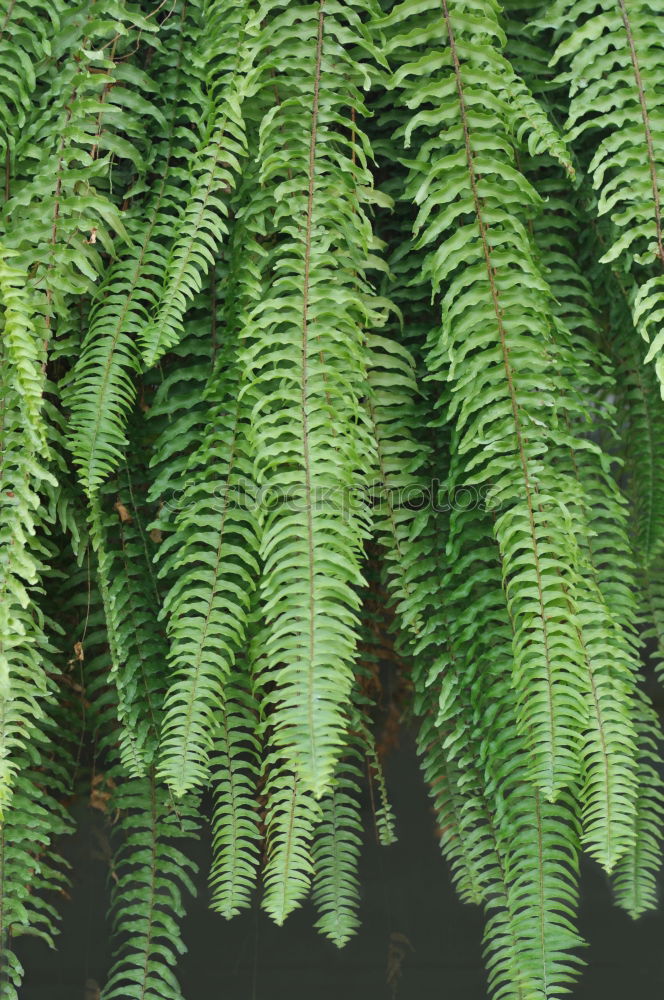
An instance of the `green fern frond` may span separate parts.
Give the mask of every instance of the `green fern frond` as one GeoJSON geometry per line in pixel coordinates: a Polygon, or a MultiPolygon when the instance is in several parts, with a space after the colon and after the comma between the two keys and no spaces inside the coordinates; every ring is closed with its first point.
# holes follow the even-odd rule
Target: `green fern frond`
{"type": "Polygon", "coordinates": [[[124,38],[121,47],[132,43],[131,30],[154,31],[156,27],[136,10],[119,3],[110,12],[102,1],[89,4],[75,3],[64,9],[38,99],[14,152],[15,175],[0,218],[5,245],[18,251],[17,265],[31,271],[33,287],[45,296],[43,311],[49,326],[54,316],[67,316],[70,294],[87,294],[103,268],[100,247],[112,254],[115,233],[123,240],[126,235],[118,209],[99,183],[108,175],[112,155],[140,164],[140,154],[131,140],[120,135],[124,127],[131,137],[133,131],[125,109],[106,98],[115,81],[115,60],[122,52],[108,49],[114,38],[124,38]]]}
{"type": "MultiPolygon", "coordinates": [[[[122,640],[132,633],[132,625],[123,617],[126,607],[116,608],[117,591],[113,588],[112,557],[107,548],[103,525],[103,517],[100,502],[94,499],[90,511],[90,538],[96,558],[97,579],[103,604],[112,674],[116,682],[119,717],[129,723],[132,714],[136,717],[136,711],[132,712],[131,689],[127,690],[125,669],[128,657],[122,640]]],[[[145,774],[145,762],[138,739],[130,723],[122,726],[122,758],[131,775],[138,776],[145,774]]],[[[131,663],[128,672],[130,679],[134,672],[135,663],[131,663]]],[[[124,597],[124,587],[119,592],[124,597]]]]}
{"type": "MultiPolygon", "coordinates": [[[[561,791],[555,805],[546,802],[531,782],[526,750],[528,741],[517,725],[518,699],[512,683],[514,627],[500,582],[500,553],[490,530],[496,514],[483,506],[452,504],[447,516],[433,511],[428,514],[446,543],[445,558],[438,557],[437,590],[446,596],[443,607],[418,643],[424,655],[415,660],[416,711],[423,717],[418,740],[425,776],[431,789],[443,853],[450,864],[459,896],[464,900],[482,904],[486,910],[485,952],[492,995],[507,1000],[552,996],[575,976],[575,950],[580,942],[573,927],[576,904],[575,878],[578,831],[570,794],[561,791]],[[437,714],[432,713],[431,702],[439,704],[437,714]]],[[[455,483],[461,458],[453,459],[448,482],[455,483]]]]}
{"type": "Polygon", "coordinates": [[[11,802],[0,825],[0,994],[4,1000],[18,1000],[23,971],[11,943],[23,934],[36,935],[53,948],[58,914],[49,897],[51,893],[62,891],[66,884],[66,864],[53,847],[55,840],[72,831],[72,821],[60,801],[70,792],[72,761],[67,738],[53,726],[52,719],[43,721],[31,745],[18,754],[18,774],[11,802]],[[58,742],[58,755],[54,755],[53,748],[56,737],[58,742]]]}
{"type": "Polygon", "coordinates": [[[614,874],[613,883],[617,902],[635,919],[647,911],[656,909],[658,901],[657,875],[661,868],[664,813],[664,782],[661,775],[661,724],[645,695],[641,695],[636,726],[638,757],[635,834],[635,841],[630,851],[619,861],[614,874]]]}
{"type": "Polygon", "coordinates": [[[277,687],[267,696],[275,742],[294,760],[299,782],[319,795],[327,790],[344,741],[345,714],[351,689],[361,545],[366,533],[366,516],[361,497],[356,501],[357,475],[372,465],[372,447],[361,403],[365,390],[364,326],[380,321],[365,274],[373,237],[364,204],[371,199],[371,180],[366,163],[368,141],[360,128],[366,112],[358,87],[366,78],[361,56],[371,45],[360,15],[373,9],[367,4],[272,5],[257,59],[263,73],[261,85],[279,93],[279,102],[262,119],[259,148],[260,182],[274,200],[270,236],[275,243],[264,264],[262,300],[251,310],[243,338],[242,361],[246,383],[261,393],[251,412],[258,481],[266,496],[261,554],[265,564],[260,595],[268,625],[266,672],[277,687]]]}
{"type": "MultiPolygon", "coordinates": [[[[573,819],[573,805],[568,793],[563,793],[555,806],[545,801],[539,791],[524,787],[521,792],[519,806],[513,805],[510,847],[506,857],[508,875],[510,879],[509,899],[518,951],[509,958],[518,957],[519,965],[535,984],[535,989],[525,996],[552,998],[568,992],[578,976],[582,959],[576,954],[583,943],[574,926],[577,898],[574,878],[577,872],[576,848],[577,840],[573,819]]],[[[505,1000],[515,996],[508,966],[500,958],[500,938],[488,938],[486,944],[491,985],[495,996],[505,1000]]]]}
{"type": "Polygon", "coordinates": [[[246,676],[236,671],[226,686],[223,703],[217,710],[218,730],[215,736],[210,767],[214,794],[214,809],[212,819],[213,843],[213,859],[210,872],[211,908],[228,919],[248,907],[257,876],[261,838],[258,787],[260,768],[260,744],[256,734],[259,707],[248,687],[246,676]]]}
{"type": "Polygon", "coordinates": [[[45,384],[46,350],[45,351],[46,331],[43,317],[36,314],[36,302],[28,287],[29,275],[12,263],[17,253],[0,247],[0,306],[3,316],[3,333],[5,361],[13,369],[25,416],[25,433],[30,439],[31,447],[37,452],[44,452],[47,434],[42,414],[43,395],[45,384]]]}
{"type": "Polygon", "coordinates": [[[103,1000],[161,1000],[165,997],[181,1000],[181,992],[173,970],[179,956],[184,950],[179,923],[184,913],[183,892],[196,894],[192,879],[194,867],[182,850],[180,842],[193,836],[197,828],[193,802],[181,801],[176,811],[167,792],[156,785],[153,776],[137,779],[123,779],[119,776],[111,805],[121,816],[113,831],[117,845],[113,860],[113,869],[116,880],[112,896],[113,932],[118,945],[102,994],[103,1000]]]}
{"type": "Polygon", "coordinates": [[[443,746],[444,736],[431,718],[422,721],[418,741],[418,746],[422,761],[422,772],[430,791],[436,820],[438,837],[442,853],[449,865],[456,891],[462,901],[480,905],[484,897],[483,879],[470,850],[465,830],[462,826],[461,816],[466,799],[459,787],[459,776],[453,762],[449,760],[443,746]]]}
{"type": "Polygon", "coordinates": [[[314,833],[313,852],[314,872],[312,890],[313,902],[320,915],[315,927],[339,948],[344,946],[360,925],[358,917],[359,895],[358,872],[362,827],[358,797],[359,793],[358,785],[361,772],[358,764],[360,757],[358,750],[353,754],[338,763],[333,790],[321,799],[320,806],[320,818],[314,833]]]}
{"type": "Polygon", "coordinates": [[[199,58],[204,73],[209,104],[207,125],[200,146],[192,156],[190,189],[177,223],[177,232],[163,271],[163,285],[156,304],[154,317],[141,332],[141,344],[145,365],[151,366],[180,339],[183,331],[182,318],[189,302],[201,289],[203,280],[215,257],[223,237],[227,234],[228,196],[232,191],[247,151],[243,106],[244,100],[253,90],[253,54],[261,16],[256,6],[243,0],[208,0],[204,13],[205,31],[199,58]]]}
{"type": "Polygon", "coordinates": [[[264,760],[266,808],[266,846],[267,858],[263,874],[264,890],[262,906],[275,923],[281,925],[292,911],[301,904],[309,890],[314,869],[311,848],[315,827],[320,818],[320,804],[315,801],[311,792],[302,787],[293,771],[276,752],[272,751],[264,760]]]}
{"type": "Polygon", "coordinates": [[[10,162],[12,148],[25,125],[39,78],[44,72],[46,60],[51,53],[51,39],[58,36],[64,3],[58,0],[40,3],[5,0],[0,4],[0,16],[2,20],[2,33],[0,41],[0,132],[4,148],[5,162],[10,162]]]}
{"type": "Polygon", "coordinates": [[[15,753],[26,747],[42,714],[48,691],[45,667],[53,651],[46,634],[46,624],[39,603],[42,576],[50,554],[40,535],[45,526],[40,493],[45,482],[57,485],[41,456],[36,455],[25,428],[30,424],[15,372],[0,349],[0,812],[10,796],[12,779],[19,766],[15,753]]]}
{"type": "Polygon", "coordinates": [[[571,180],[575,177],[575,170],[564,138],[549,117],[539,101],[535,99],[524,81],[516,77],[513,81],[507,83],[506,90],[508,121],[511,125],[517,145],[526,149],[531,157],[545,154],[549,155],[562,166],[571,180]]]}
{"type": "MultiPolygon", "coordinates": [[[[225,684],[237,653],[244,642],[252,596],[258,576],[258,526],[253,468],[248,439],[248,406],[238,399],[242,378],[236,361],[235,332],[241,322],[244,288],[243,279],[251,274],[251,247],[247,243],[246,226],[238,225],[234,234],[233,253],[228,269],[215,271],[212,289],[212,336],[218,322],[229,331],[228,342],[217,356],[214,344],[213,370],[201,395],[204,408],[185,409],[178,419],[184,443],[189,440],[194,420],[199,421],[200,446],[192,454],[165,463],[182,483],[173,499],[169,537],[162,547],[159,573],[171,583],[163,605],[170,643],[169,662],[174,669],[165,704],[159,772],[178,794],[207,780],[209,748],[225,702],[225,684]],[[223,294],[217,302],[217,281],[222,275],[223,294]]],[[[169,426],[164,437],[167,449],[177,448],[178,434],[169,426]]],[[[170,400],[164,397],[164,411],[171,413],[170,400]]]]}
{"type": "Polygon", "coordinates": [[[628,310],[629,294],[624,281],[617,281],[607,293],[611,334],[607,345],[616,366],[617,426],[620,445],[620,455],[624,464],[625,489],[630,502],[630,535],[635,561],[639,611],[644,626],[643,637],[653,649],[656,670],[661,677],[664,654],[664,482],[661,456],[664,452],[664,406],[660,396],[658,379],[652,369],[642,365],[643,353],[634,332],[628,310]]]}
{"type": "Polygon", "coordinates": [[[185,894],[194,893],[195,866],[183,851],[184,843],[198,833],[198,804],[188,797],[181,800],[176,808],[167,790],[156,783],[153,769],[144,777],[132,778],[118,762],[118,703],[116,686],[109,682],[109,659],[102,598],[95,581],[93,553],[89,563],[73,574],[67,583],[73,595],[67,598],[68,615],[77,621],[71,636],[80,642],[80,673],[84,701],[83,716],[95,738],[96,762],[105,766],[102,789],[108,794],[106,815],[110,826],[112,889],[111,893],[112,961],[102,993],[104,1000],[181,1000],[182,996],[173,968],[184,949],[180,929],[185,894]],[[80,585],[91,572],[87,593],[80,585]]]}
{"type": "Polygon", "coordinates": [[[412,523],[417,506],[427,503],[426,482],[418,473],[424,466],[427,455],[426,446],[416,439],[414,431],[417,415],[414,399],[417,392],[413,360],[408,351],[397,342],[374,334],[368,341],[369,360],[368,381],[370,390],[367,403],[372,430],[376,443],[377,483],[371,487],[373,507],[373,530],[385,549],[390,592],[396,603],[396,609],[406,628],[417,634],[421,628],[421,623],[411,609],[413,595],[405,572],[404,551],[412,530],[412,523]]]}
{"type": "Polygon", "coordinates": [[[137,310],[130,307],[132,288],[141,271],[134,272],[131,261],[116,264],[100,289],[100,299],[90,318],[90,326],[74,371],[71,393],[68,400],[72,414],[69,446],[79,469],[83,487],[89,495],[94,494],[119,463],[127,445],[123,418],[133,402],[135,393],[134,378],[138,370],[135,349],[129,334],[138,321],[137,310]]]}
{"type": "Polygon", "coordinates": [[[519,726],[531,739],[533,776],[549,798],[575,781],[578,766],[577,744],[585,713],[578,687],[583,670],[582,655],[574,622],[578,556],[571,533],[585,535],[586,526],[572,523],[556,496],[576,497],[576,484],[549,464],[546,455],[557,437],[557,397],[564,391],[550,356],[551,299],[523,223],[538,205],[537,195],[514,165],[505,106],[505,66],[496,44],[504,41],[492,4],[483,4],[481,13],[463,3],[444,4],[443,17],[433,2],[411,22],[409,5],[397,6],[386,23],[396,30],[390,46],[398,66],[393,80],[399,98],[413,113],[407,127],[401,130],[406,145],[418,135],[419,157],[411,162],[407,193],[420,207],[415,227],[425,254],[422,273],[432,281],[434,292],[443,289],[442,328],[432,332],[427,363],[432,374],[453,384],[449,414],[459,432],[458,449],[465,461],[459,485],[489,489],[499,510],[494,529],[503,554],[504,582],[515,627],[514,681],[520,694],[519,726]]]}
{"type": "Polygon", "coordinates": [[[374,805],[374,814],[377,834],[380,845],[384,847],[390,846],[397,842],[396,822],[394,812],[390,801],[383,767],[377,752],[375,740],[372,734],[360,727],[363,739],[370,781],[375,780],[378,790],[378,801],[374,805]]]}
{"type": "MultiPolygon", "coordinates": [[[[149,491],[148,500],[155,505],[155,517],[149,528],[164,534],[166,542],[173,534],[174,522],[186,484],[186,471],[191,455],[191,441],[204,433],[209,404],[204,394],[214,356],[212,332],[218,319],[217,311],[211,312],[207,296],[188,320],[186,336],[173,351],[154,383],[150,383],[146,375],[148,397],[147,424],[153,437],[149,491]]],[[[159,553],[159,566],[167,551],[163,546],[159,553]]]]}
{"type": "MultiPolygon", "coordinates": [[[[141,184],[134,185],[135,203],[123,218],[133,242],[109,268],[93,303],[88,329],[70,379],[66,398],[71,410],[70,446],[86,492],[92,495],[119,464],[127,444],[125,422],[136,395],[136,379],[141,367],[137,340],[159,296],[159,277],[165,268],[180,200],[181,169],[176,164],[197,138],[181,125],[183,116],[202,110],[201,82],[191,66],[190,54],[202,29],[185,5],[179,13],[174,65],[172,52],[157,53],[151,67],[152,79],[143,73],[138,80],[143,94],[138,107],[142,116],[152,114],[160,124],[149,166],[162,180],[146,206],[140,198],[141,184]],[[156,79],[169,100],[163,114],[153,94],[156,79]]],[[[113,95],[127,88],[113,86],[113,95]]],[[[144,119],[135,116],[136,128],[144,119]]],[[[124,121],[125,128],[134,121],[124,121]]]]}
{"type": "Polygon", "coordinates": [[[628,326],[626,336],[618,336],[610,346],[616,362],[619,416],[628,493],[632,504],[633,543],[640,563],[647,567],[664,547],[664,472],[660,458],[664,451],[664,408],[658,393],[658,385],[651,370],[643,368],[641,351],[636,350],[638,344],[628,326]]]}
{"type": "Polygon", "coordinates": [[[601,257],[606,264],[621,259],[625,270],[631,269],[639,285],[632,308],[635,328],[650,345],[646,360],[654,360],[660,382],[664,376],[662,314],[664,299],[664,239],[661,214],[664,172],[664,158],[661,152],[661,119],[664,106],[664,91],[657,72],[664,50],[655,9],[648,3],[571,2],[562,0],[552,3],[538,24],[554,27],[557,46],[551,62],[568,66],[559,79],[569,85],[569,111],[567,127],[571,143],[591,145],[588,172],[598,193],[597,214],[610,216],[614,229],[611,246],[601,257]]]}
{"type": "Polygon", "coordinates": [[[239,382],[231,351],[222,356],[206,392],[211,402],[205,435],[190,464],[189,482],[182,494],[173,536],[160,573],[172,573],[176,580],[164,599],[164,614],[168,615],[169,663],[172,676],[164,707],[159,772],[178,795],[206,781],[208,752],[215,726],[214,715],[224,702],[224,685],[238,649],[244,642],[251,597],[258,575],[258,527],[254,510],[255,503],[252,464],[248,453],[246,409],[237,399],[239,382]]]}
{"type": "Polygon", "coordinates": [[[613,415],[605,396],[613,390],[614,382],[608,361],[591,342],[598,339],[599,323],[597,307],[573,254],[574,212],[554,178],[549,179],[547,207],[534,225],[535,239],[541,238],[542,256],[555,297],[554,315],[558,323],[559,365],[570,374],[564,381],[575,385],[575,397],[564,423],[576,435],[558,457],[558,464],[577,479],[583,499],[582,523],[588,524],[587,538],[581,542],[579,570],[586,586],[578,598],[577,619],[588,675],[584,686],[589,724],[583,738],[582,761],[583,844],[610,873],[619,857],[632,847],[634,838],[636,749],[632,719],[638,672],[637,610],[634,598],[634,566],[628,534],[628,511],[612,476],[610,459],[589,438],[600,426],[610,438],[613,415]],[[555,239],[548,221],[548,211],[556,211],[555,239]],[[620,579],[616,578],[615,565],[621,565],[620,579]]]}
{"type": "MultiPolygon", "coordinates": [[[[117,477],[102,490],[99,507],[93,500],[91,533],[97,552],[100,587],[104,600],[114,676],[118,694],[118,716],[120,724],[121,761],[133,777],[144,776],[156,757],[166,680],[165,662],[167,651],[166,636],[157,619],[160,596],[152,565],[156,548],[147,530],[139,485],[133,480],[140,475],[140,467],[135,457],[132,470],[127,463],[117,477]]],[[[140,444],[133,435],[132,450],[137,451],[140,444]]]]}

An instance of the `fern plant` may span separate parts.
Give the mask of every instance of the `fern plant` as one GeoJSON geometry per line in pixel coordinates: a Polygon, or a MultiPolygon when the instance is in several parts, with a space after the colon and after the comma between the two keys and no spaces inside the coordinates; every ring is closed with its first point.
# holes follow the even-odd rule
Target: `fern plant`
{"type": "Polygon", "coordinates": [[[633,918],[656,906],[664,810],[659,718],[648,694],[664,660],[664,461],[661,13],[656,3],[493,0],[177,0],[165,5],[132,0],[0,0],[0,143],[4,168],[0,251],[0,993],[17,998],[23,974],[13,943],[24,932],[53,943],[70,802],[99,787],[112,828],[109,909],[114,941],[105,999],[182,1000],[177,971],[188,894],[196,887],[187,844],[210,827],[210,909],[229,920],[259,900],[278,925],[311,894],[319,932],[341,948],[361,925],[362,803],[369,795],[381,845],[397,838],[382,761],[400,723],[414,728],[442,852],[461,900],[482,907],[488,994],[499,1000],[554,1000],[572,992],[583,965],[578,929],[579,859],[584,852],[611,876],[616,902],[633,918]],[[394,670],[400,691],[385,716],[381,675],[394,670]]]}

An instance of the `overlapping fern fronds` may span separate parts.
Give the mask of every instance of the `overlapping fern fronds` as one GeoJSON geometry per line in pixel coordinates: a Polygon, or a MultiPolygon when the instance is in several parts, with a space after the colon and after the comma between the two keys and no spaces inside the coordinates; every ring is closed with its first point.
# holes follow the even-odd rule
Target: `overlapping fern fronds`
{"type": "Polygon", "coordinates": [[[0,0],[0,920],[0,992],[16,998],[23,975],[11,942],[24,930],[53,943],[55,893],[64,878],[58,839],[71,827],[64,801],[91,786],[110,840],[113,953],[104,999],[182,1000],[177,975],[186,895],[193,886],[187,843],[211,816],[210,907],[228,920],[249,907],[258,888],[264,911],[280,925],[311,893],[320,932],[341,947],[361,926],[360,860],[364,795],[368,794],[381,844],[396,839],[381,760],[400,722],[412,718],[441,846],[460,898],[483,907],[489,993],[499,1000],[554,1000],[570,993],[583,964],[576,921],[579,857],[584,851],[612,875],[617,902],[633,917],[655,907],[664,815],[658,717],[647,696],[649,667],[664,663],[664,309],[662,12],[652,2],[557,0],[530,9],[520,0],[311,0],[173,0],[167,4],[114,0],[0,0]],[[382,677],[392,671],[399,684],[383,733],[382,677]]]}

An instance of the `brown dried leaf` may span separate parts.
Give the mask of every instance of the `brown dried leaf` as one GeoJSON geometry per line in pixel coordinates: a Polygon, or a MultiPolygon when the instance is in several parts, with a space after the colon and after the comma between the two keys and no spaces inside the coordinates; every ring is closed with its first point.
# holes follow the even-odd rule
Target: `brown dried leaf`
{"type": "Polygon", "coordinates": [[[114,509],[117,511],[119,516],[122,523],[129,523],[132,521],[132,517],[127,508],[122,502],[118,501],[114,504],[114,509]]]}
{"type": "Polygon", "coordinates": [[[100,772],[92,777],[90,799],[89,803],[91,807],[99,810],[105,814],[108,809],[108,803],[116,786],[112,778],[107,778],[104,773],[100,772]]]}

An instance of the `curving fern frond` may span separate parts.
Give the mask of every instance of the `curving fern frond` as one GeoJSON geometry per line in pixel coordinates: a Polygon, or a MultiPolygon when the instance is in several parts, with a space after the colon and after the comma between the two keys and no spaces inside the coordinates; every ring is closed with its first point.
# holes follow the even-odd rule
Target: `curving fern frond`
{"type": "Polygon", "coordinates": [[[156,26],[136,9],[119,3],[109,12],[104,3],[74,3],[63,10],[39,94],[14,153],[15,170],[0,219],[6,245],[18,251],[17,264],[31,271],[33,287],[45,297],[43,309],[49,329],[54,317],[67,317],[70,295],[88,293],[102,269],[101,248],[112,253],[114,235],[127,236],[117,205],[103,190],[103,179],[108,176],[113,155],[140,166],[141,155],[132,139],[135,132],[125,107],[106,98],[115,83],[116,58],[135,41],[131,31],[153,32],[156,26]]]}
{"type": "Polygon", "coordinates": [[[511,126],[517,146],[527,149],[530,157],[548,154],[562,166],[571,180],[575,177],[575,170],[564,137],[547,115],[540,102],[536,100],[525,81],[516,78],[506,84],[507,120],[511,126]]]}

